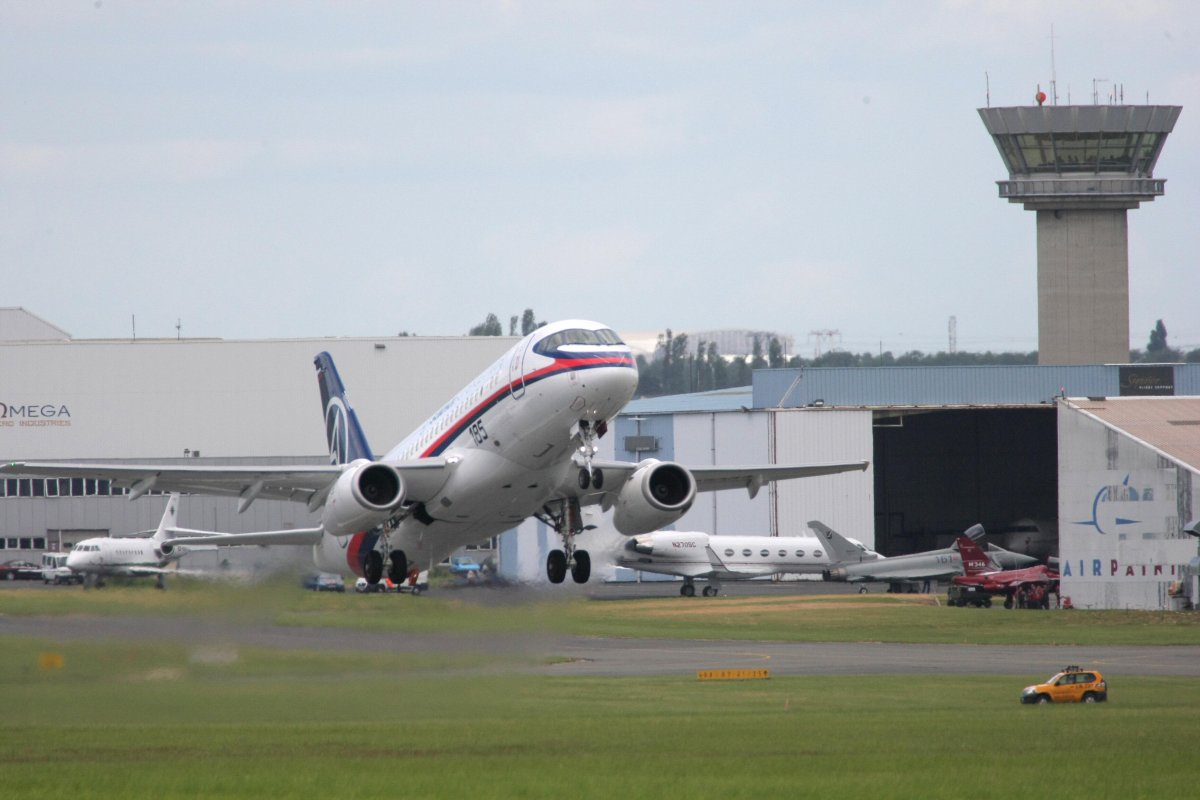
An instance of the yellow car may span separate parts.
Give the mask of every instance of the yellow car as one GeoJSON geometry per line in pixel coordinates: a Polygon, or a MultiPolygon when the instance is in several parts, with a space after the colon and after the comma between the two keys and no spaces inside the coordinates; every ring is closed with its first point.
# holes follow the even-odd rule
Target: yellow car
{"type": "Polygon", "coordinates": [[[1026,704],[1041,703],[1081,702],[1088,703],[1107,701],[1107,683],[1099,671],[1082,669],[1078,666],[1069,666],[1044,683],[1026,687],[1021,694],[1021,702],[1026,704]]]}

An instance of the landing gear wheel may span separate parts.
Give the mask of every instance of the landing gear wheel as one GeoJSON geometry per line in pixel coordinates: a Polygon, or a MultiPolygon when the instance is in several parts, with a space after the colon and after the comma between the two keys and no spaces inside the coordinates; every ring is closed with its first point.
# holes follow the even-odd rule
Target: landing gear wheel
{"type": "Polygon", "coordinates": [[[603,472],[599,469],[594,469],[591,478],[593,487],[597,490],[603,489],[604,481],[603,472]]]}
{"type": "Polygon", "coordinates": [[[384,564],[382,555],[377,550],[372,550],[367,555],[364,562],[364,576],[370,585],[378,584],[383,575],[384,564]]]}
{"type": "Polygon", "coordinates": [[[581,550],[576,550],[574,554],[574,563],[571,568],[571,572],[574,582],[581,584],[587,582],[590,576],[591,565],[589,551],[581,550]]]}
{"type": "Polygon", "coordinates": [[[718,592],[716,588],[711,586],[706,586],[702,591],[703,597],[709,597],[716,596],[718,592]]]}
{"type": "Polygon", "coordinates": [[[868,588],[864,586],[865,587],[860,587],[858,591],[859,594],[865,594],[869,592],[868,588]]]}
{"type": "Polygon", "coordinates": [[[580,468],[578,475],[578,484],[580,489],[585,491],[588,490],[591,484],[591,477],[588,470],[585,468],[580,468]]]}
{"type": "Polygon", "coordinates": [[[565,578],[567,570],[567,561],[565,553],[561,550],[556,550],[551,551],[548,555],[546,565],[547,576],[550,582],[554,584],[559,584],[563,582],[565,578]]]}
{"type": "Polygon", "coordinates": [[[1013,598],[1011,596],[1007,596],[1003,604],[1005,609],[1010,610],[1013,608],[1014,604],[1013,598]]]}
{"type": "Polygon", "coordinates": [[[390,563],[388,574],[389,579],[394,583],[398,585],[407,580],[408,570],[408,560],[405,553],[400,550],[392,550],[389,557],[390,563]]]}
{"type": "Polygon", "coordinates": [[[693,584],[689,583],[686,583],[681,587],[680,592],[681,596],[688,597],[693,597],[695,593],[695,589],[693,584]]]}

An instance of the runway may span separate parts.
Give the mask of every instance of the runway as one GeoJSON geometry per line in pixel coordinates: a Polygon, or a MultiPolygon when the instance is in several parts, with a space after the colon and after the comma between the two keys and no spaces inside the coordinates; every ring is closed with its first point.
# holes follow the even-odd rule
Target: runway
{"type": "Polygon", "coordinates": [[[1096,667],[1114,675],[1200,677],[1200,646],[1042,646],[863,643],[801,643],[613,638],[528,634],[522,635],[383,632],[221,621],[183,617],[0,617],[0,636],[36,637],[61,642],[88,640],[115,641],[172,641],[198,645],[218,643],[297,650],[356,652],[495,654],[496,664],[479,671],[507,671],[558,676],[618,677],[651,676],[689,676],[701,669],[767,668],[773,676],[833,675],[984,674],[1044,676],[1070,664],[1096,667]]]}

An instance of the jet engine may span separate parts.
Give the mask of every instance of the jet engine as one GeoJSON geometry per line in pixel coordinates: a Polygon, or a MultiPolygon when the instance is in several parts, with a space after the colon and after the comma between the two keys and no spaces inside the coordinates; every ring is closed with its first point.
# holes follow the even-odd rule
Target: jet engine
{"type": "Polygon", "coordinates": [[[694,478],[686,468],[675,463],[647,460],[642,462],[620,489],[614,507],[613,523],[619,532],[629,536],[651,532],[674,522],[690,509],[695,497],[696,489],[694,478]]]}
{"type": "Polygon", "coordinates": [[[326,499],[322,516],[322,526],[327,534],[337,537],[347,536],[368,530],[385,521],[404,500],[403,480],[395,469],[383,463],[363,460],[353,463],[340,475],[326,499]]]}

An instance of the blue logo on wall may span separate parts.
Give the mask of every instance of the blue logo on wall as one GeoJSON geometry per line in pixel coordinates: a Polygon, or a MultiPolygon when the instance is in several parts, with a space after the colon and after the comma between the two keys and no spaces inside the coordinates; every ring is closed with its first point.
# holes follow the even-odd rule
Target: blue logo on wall
{"type": "MultiPolygon", "coordinates": [[[[1120,516],[1122,509],[1109,504],[1152,501],[1154,497],[1154,489],[1144,489],[1140,492],[1135,488],[1129,486],[1129,474],[1120,485],[1103,486],[1097,493],[1092,504],[1092,519],[1078,521],[1074,524],[1094,527],[1102,535],[1114,532],[1121,526],[1137,524],[1140,520],[1120,516]]],[[[1125,509],[1126,514],[1130,509],[1125,509]]]]}

